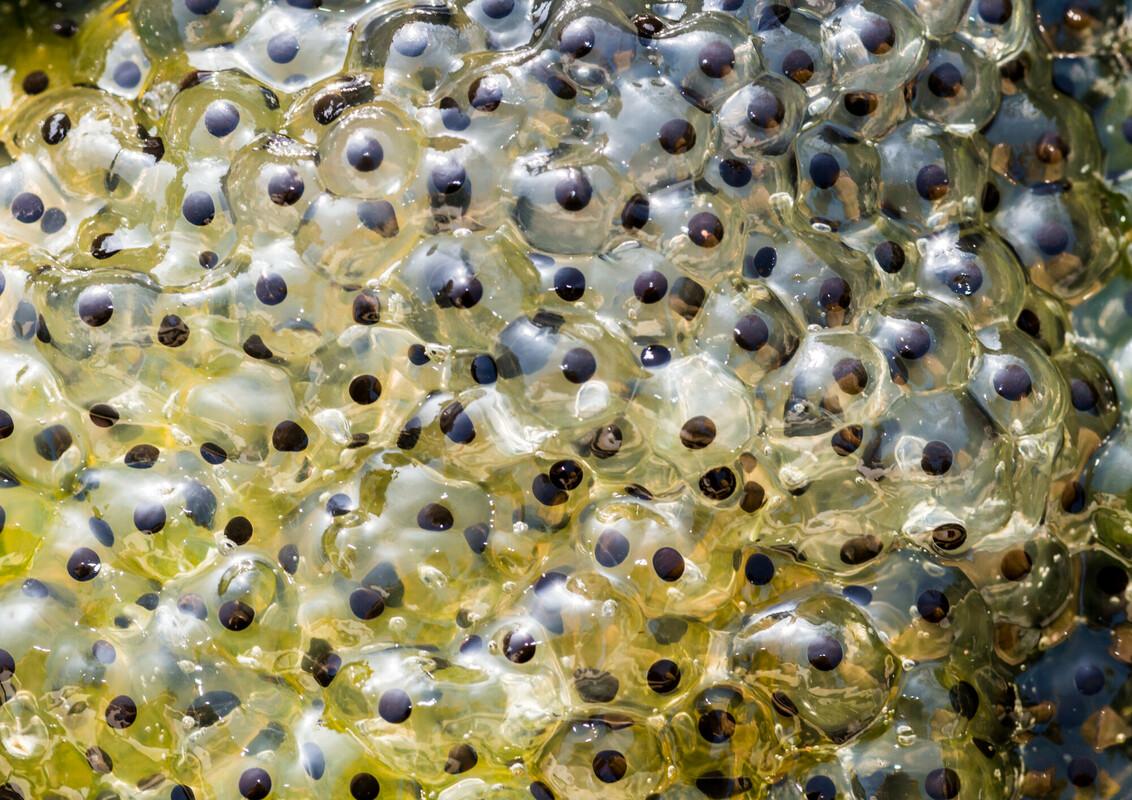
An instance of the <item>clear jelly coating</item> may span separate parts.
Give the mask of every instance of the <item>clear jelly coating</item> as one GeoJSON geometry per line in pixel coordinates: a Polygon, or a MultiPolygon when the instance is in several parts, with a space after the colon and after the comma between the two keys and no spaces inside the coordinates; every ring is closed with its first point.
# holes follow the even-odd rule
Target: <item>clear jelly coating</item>
{"type": "Polygon", "coordinates": [[[467,0],[410,3],[358,0],[14,0],[0,5],[0,777],[0,800],[245,800],[414,798],[418,800],[1118,800],[1132,796],[1132,624],[1128,617],[1132,532],[1132,224],[1132,5],[1112,0],[467,0]]]}

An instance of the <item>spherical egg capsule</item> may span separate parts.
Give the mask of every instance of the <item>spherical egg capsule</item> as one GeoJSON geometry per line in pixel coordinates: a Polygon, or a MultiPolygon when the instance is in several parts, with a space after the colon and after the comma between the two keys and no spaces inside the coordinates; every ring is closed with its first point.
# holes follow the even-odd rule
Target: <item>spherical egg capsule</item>
{"type": "Polygon", "coordinates": [[[971,130],[981,128],[994,115],[998,102],[998,87],[993,64],[978,57],[974,50],[961,39],[957,39],[933,47],[917,77],[911,107],[921,118],[939,123],[955,130],[971,130]]]}
{"type": "Polygon", "coordinates": [[[843,741],[862,729],[879,713],[899,675],[901,668],[861,611],[848,601],[834,596],[815,594],[801,600],[794,609],[760,614],[752,618],[739,633],[731,647],[730,658],[738,675],[757,685],[761,692],[781,691],[804,720],[835,742],[843,741]],[[831,619],[851,619],[857,624],[842,627],[831,624],[831,619]]]}
{"type": "Polygon", "coordinates": [[[953,228],[932,236],[923,242],[923,255],[916,282],[926,294],[961,311],[978,327],[999,320],[1013,323],[1022,311],[1021,303],[1024,298],[1025,275],[1016,256],[999,237],[976,229],[953,228]]]}
{"type": "Polygon", "coordinates": [[[975,147],[965,142],[955,142],[945,137],[941,129],[922,121],[910,120],[896,127],[879,145],[881,194],[879,199],[881,211],[909,225],[922,228],[938,228],[969,213],[966,207],[981,189],[982,170],[975,147]]]}
{"type": "Polygon", "coordinates": [[[528,159],[517,162],[511,173],[507,190],[511,215],[526,241],[535,248],[555,253],[595,252],[601,250],[613,231],[611,221],[624,202],[627,192],[625,182],[612,170],[603,164],[556,165],[549,163],[546,155],[536,154],[528,159]]]}
{"type": "Polygon", "coordinates": [[[279,123],[278,111],[279,105],[278,97],[268,88],[235,72],[210,72],[199,71],[188,74],[180,85],[180,89],[170,102],[168,111],[159,129],[170,156],[182,160],[204,157],[212,157],[230,160],[263,130],[275,130],[279,123]]]}
{"type": "Polygon", "coordinates": [[[1061,298],[1075,299],[1097,285],[1111,269],[1115,254],[1115,243],[1108,227],[1091,225],[1091,220],[1106,219],[1112,210],[1104,200],[1076,190],[1070,182],[1038,184],[1028,189],[1015,189],[993,222],[996,230],[1012,245],[1038,286],[1061,298]]]}
{"type": "Polygon", "coordinates": [[[915,15],[896,2],[866,2],[846,5],[822,21],[827,36],[825,47],[831,54],[834,81],[839,85],[867,87],[881,97],[892,92],[910,78],[925,50],[922,23],[915,15]]]}
{"type": "Polygon", "coordinates": [[[384,199],[394,197],[412,182],[420,156],[417,144],[420,133],[394,106],[366,105],[350,109],[334,122],[322,138],[319,148],[319,173],[327,189],[338,194],[363,198],[384,199]]]}

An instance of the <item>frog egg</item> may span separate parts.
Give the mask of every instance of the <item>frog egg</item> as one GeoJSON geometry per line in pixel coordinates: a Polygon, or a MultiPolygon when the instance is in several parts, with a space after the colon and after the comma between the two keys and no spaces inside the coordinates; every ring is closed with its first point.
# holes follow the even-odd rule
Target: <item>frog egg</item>
{"type": "Polygon", "coordinates": [[[995,229],[1011,244],[1030,273],[1035,284],[1062,299],[1075,300],[1096,286],[1111,269],[1115,255],[1114,241],[1107,228],[1086,221],[1105,219],[1110,210],[1105,201],[1074,189],[1066,182],[1041,184],[1028,189],[1014,190],[994,220],[995,229]]]}
{"type": "Polygon", "coordinates": [[[136,129],[133,112],[122,102],[93,89],[69,88],[46,92],[28,101],[21,112],[21,123],[10,133],[14,144],[60,180],[68,194],[89,200],[101,195],[105,188],[106,171],[125,142],[132,138],[136,129]]]}
{"type": "Polygon", "coordinates": [[[751,696],[743,685],[731,680],[708,680],[706,676],[696,692],[674,712],[672,726],[675,741],[673,746],[680,758],[697,765],[692,774],[699,774],[698,786],[704,777],[731,776],[736,782],[757,785],[760,781],[757,773],[769,772],[768,753],[762,745],[768,733],[768,706],[751,696]]]}
{"type": "Polygon", "coordinates": [[[977,327],[1000,319],[1013,323],[1021,312],[1020,302],[1024,295],[1025,276],[1015,255],[1001,239],[977,230],[950,229],[932,236],[923,242],[924,255],[920,265],[917,283],[925,293],[964,312],[977,327]]]}
{"type": "Polygon", "coordinates": [[[802,600],[794,607],[760,614],[747,621],[734,640],[730,657],[735,670],[758,692],[782,692],[787,698],[792,711],[835,743],[844,741],[866,727],[882,710],[899,677],[901,667],[860,611],[850,602],[837,597],[816,594],[802,600]],[[831,619],[854,620],[852,625],[833,627],[831,619]]]}
{"type": "Polygon", "coordinates": [[[237,226],[245,231],[255,230],[262,236],[271,231],[293,233],[311,204],[322,190],[314,160],[316,152],[283,136],[268,136],[245,148],[230,168],[228,198],[237,226]]]}
{"type": "Polygon", "coordinates": [[[626,201],[627,187],[611,169],[601,164],[556,164],[545,154],[535,154],[517,162],[512,169],[507,190],[513,202],[512,215],[524,238],[532,247],[554,253],[599,252],[611,232],[611,223],[626,201]]]}
{"type": "Polygon", "coordinates": [[[1022,6],[1000,0],[972,0],[968,8],[966,18],[956,33],[971,44],[979,54],[1000,63],[1015,55],[1026,43],[1028,37],[1025,12],[1022,6]]]}
{"type": "Polygon", "coordinates": [[[971,392],[1002,429],[1015,435],[1035,433],[1055,427],[1061,429],[1066,408],[1067,387],[1048,358],[1019,331],[1012,328],[1003,329],[990,328],[980,332],[980,339],[986,348],[975,367],[972,377],[971,392]]]}
{"type": "Polygon", "coordinates": [[[765,65],[769,72],[780,74],[802,87],[811,99],[822,92],[824,87],[829,85],[832,70],[828,58],[821,45],[821,25],[819,20],[805,10],[792,12],[786,6],[772,6],[763,8],[757,20],[753,20],[752,32],[759,48],[765,65]]]}
{"type": "Polygon", "coordinates": [[[114,30],[118,26],[104,25],[104,29],[87,24],[82,34],[84,51],[92,56],[80,59],[76,66],[76,77],[81,80],[85,78],[106,92],[126,98],[135,98],[145,90],[152,65],[144,52],[139,38],[130,27],[114,30]],[[103,40],[97,46],[95,42],[98,38],[103,40]]]}
{"type": "Polygon", "coordinates": [[[340,116],[326,131],[319,146],[319,173],[328,190],[344,196],[378,199],[394,197],[412,183],[420,155],[416,143],[420,136],[414,123],[407,119],[393,105],[375,105],[356,106],[340,116]]]}
{"type": "Polygon", "coordinates": [[[1023,296],[1024,300],[1023,306],[1015,321],[1015,326],[1029,336],[1044,352],[1053,353],[1061,351],[1064,347],[1068,324],[1065,307],[1051,295],[1030,284],[1023,296]]]}
{"type": "Polygon", "coordinates": [[[499,203],[498,178],[490,173],[479,149],[473,144],[449,138],[446,142],[456,142],[459,146],[427,152],[412,190],[415,197],[427,197],[432,217],[425,226],[429,233],[444,233],[472,227],[480,229],[491,229],[501,225],[506,217],[503,204],[499,203]]]}
{"type": "Polygon", "coordinates": [[[892,131],[877,147],[880,160],[881,210],[915,228],[938,228],[970,214],[968,208],[981,191],[982,169],[974,146],[965,143],[959,144],[943,138],[941,129],[920,120],[909,120],[892,131]]]}
{"type": "Polygon", "coordinates": [[[837,85],[866,88],[881,97],[891,93],[911,78],[925,50],[921,20],[895,2],[869,2],[846,5],[823,21],[823,49],[830,54],[833,68],[833,78],[837,85]]]}
{"type": "Polygon", "coordinates": [[[825,113],[825,117],[833,126],[853,131],[858,135],[873,140],[881,140],[904,118],[906,111],[906,102],[903,95],[893,94],[879,95],[870,91],[867,85],[863,87],[849,87],[837,98],[832,101],[825,113]]]}
{"type": "Polygon", "coordinates": [[[464,12],[451,13],[429,9],[375,9],[370,15],[356,24],[346,68],[368,71],[383,69],[382,88],[390,96],[422,104],[447,77],[459,73],[468,53],[483,49],[484,37],[482,28],[470,23],[464,12]]]}
{"type": "Polygon", "coordinates": [[[365,435],[365,441],[377,443],[373,437],[384,434],[394,437],[429,392],[439,390],[442,383],[430,360],[419,366],[413,362],[414,354],[424,349],[417,339],[402,329],[391,326],[357,324],[340,341],[328,343],[317,351],[312,369],[318,390],[311,400],[311,408],[326,411],[333,409],[343,424],[345,441],[350,441],[353,434],[365,435]]]}
{"type": "Polygon", "coordinates": [[[656,66],[635,65],[638,55],[646,45],[636,34],[634,27],[618,9],[590,6],[570,13],[559,14],[544,35],[545,47],[556,54],[566,76],[580,87],[589,90],[605,87],[632,73],[656,75],[656,66]]]}
{"type": "Polygon", "coordinates": [[[371,278],[369,266],[374,254],[380,252],[394,257],[407,255],[420,228],[422,204],[404,196],[392,202],[385,200],[358,200],[338,197],[329,191],[320,194],[308,208],[301,221],[296,236],[296,246],[307,262],[320,264],[334,281],[352,287],[371,278]]]}
{"type": "Polygon", "coordinates": [[[342,68],[350,41],[348,33],[357,18],[357,13],[336,14],[327,10],[315,9],[308,10],[286,5],[270,6],[255,18],[249,29],[239,40],[231,56],[235,63],[252,77],[280,92],[296,92],[333,75],[342,68]]]}
{"type": "MultiPolygon", "coordinates": [[[[1104,366],[1088,353],[1075,348],[1053,359],[1069,390],[1069,403],[1067,418],[1074,444],[1072,454],[1080,460],[1089,457],[1113,429],[1116,421],[1117,403],[1114,385],[1104,366]]],[[[1078,471],[1086,465],[1079,460],[1074,466],[1078,471]]]]}
{"type": "Polygon", "coordinates": [[[729,556],[711,551],[718,537],[714,532],[700,541],[683,532],[692,512],[692,504],[686,500],[679,502],[629,496],[622,499],[610,498],[583,513],[581,518],[590,528],[588,551],[592,547],[593,557],[606,573],[615,575],[627,586],[637,586],[634,594],[646,614],[656,617],[678,612],[680,604],[705,610],[714,609],[726,597],[734,578],[734,570],[729,556]]]}
{"type": "Polygon", "coordinates": [[[405,260],[397,272],[381,281],[411,300],[407,321],[412,329],[426,341],[460,341],[467,347],[473,343],[488,349],[492,337],[499,336],[523,311],[522,297],[535,286],[536,277],[531,262],[523,256],[504,231],[484,236],[445,236],[417,247],[405,260]]]}
{"type": "MultiPolygon", "coordinates": [[[[769,372],[789,362],[797,351],[801,337],[799,325],[774,294],[758,287],[749,292],[747,297],[729,296],[722,292],[714,293],[706,302],[697,330],[697,342],[711,357],[724,364],[745,384],[753,387],[769,372]]],[[[764,265],[775,257],[767,254],[777,252],[775,246],[767,245],[755,250],[754,256],[747,256],[747,262],[764,265]]]]}
{"type": "Polygon", "coordinates": [[[655,40],[656,50],[668,78],[681,87],[683,94],[697,105],[708,108],[716,108],[722,99],[749,82],[759,69],[758,53],[751,44],[746,31],[736,22],[708,18],[713,24],[677,25],[665,31],[663,35],[655,40]]]}
{"type": "Polygon", "coordinates": [[[167,53],[180,47],[192,54],[241,38],[260,11],[261,4],[252,0],[160,0],[154,3],[140,3],[131,10],[143,46],[154,55],[167,53]]]}
{"type": "Polygon", "coordinates": [[[484,29],[484,41],[486,46],[494,51],[515,50],[530,44],[536,31],[531,3],[520,0],[479,0],[481,1],[466,9],[469,19],[484,29]]]}
{"type": "Polygon", "coordinates": [[[1010,496],[1009,487],[984,487],[980,482],[988,467],[981,454],[992,454],[1009,464],[1009,443],[995,431],[976,404],[963,394],[944,393],[919,398],[907,397],[893,404],[878,436],[865,452],[866,463],[882,470],[892,470],[903,485],[906,500],[912,513],[919,507],[940,507],[963,519],[969,528],[991,529],[1003,523],[1009,511],[1009,503],[1001,504],[1001,498],[1010,496]],[[961,497],[970,492],[979,493],[988,503],[972,514],[961,497]],[[931,491],[931,498],[915,498],[916,493],[925,490],[931,491]]]}
{"type": "Polygon", "coordinates": [[[972,131],[980,128],[992,118],[998,105],[998,85],[993,63],[980,58],[963,40],[955,38],[932,48],[917,78],[911,107],[920,118],[940,123],[955,131],[972,131]]]}
{"type": "Polygon", "coordinates": [[[638,385],[636,401],[651,420],[653,451],[670,461],[690,479],[695,479],[717,462],[733,460],[753,436],[756,429],[755,414],[742,383],[702,357],[673,360],[666,368],[638,385]],[[708,397],[697,390],[709,374],[719,390],[708,397]]]}
{"type": "Polygon", "coordinates": [[[895,398],[892,384],[886,380],[887,366],[881,354],[857,337],[838,333],[825,333],[806,338],[796,356],[773,376],[760,383],[757,393],[760,407],[766,417],[765,434],[775,446],[777,461],[783,469],[789,465],[792,482],[804,486],[830,468],[835,470],[849,448],[849,441],[842,443],[841,439],[861,436],[863,428],[895,398]]]}
{"type": "Polygon", "coordinates": [[[699,165],[710,142],[709,119],[704,113],[687,104],[675,83],[654,78],[646,78],[629,74],[618,78],[615,84],[620,99],[615,113],[602,115],[594,121],[597,134],[605,134],[601,154],[645,191],[689,177],[699,165]],[[621,130],[628,119],[633,120],[633,136],[611,135],[613,130],[621,130]]]}
{"type": "Polygon", "coordinates": [[[860,308],[865,307],[877,282],[856,254],[842,250],[828,251],[822,242],[797,239],[774,244],[768,252],[763,245],[749,248],[744,264],[744,276],[765,278],[765,283],[800,324],[832,328],[854,324],[860,308]]]}
{"type": "Polygon", "coordinates": [[[862,142],[850,133],[830,126],[824,126],[801,136],[796,145],[795,155],[798,175],[796,202],[798,210],[811,223],[837,231],[873,214],[872,199],[876,193],[876,186],[867,176],[876,175],[878,165],[875,151],[869,143],[862,142]]]}
{"type": "Polygon", "coordinates": [[[278,96],[262,84],[233,72],[197,72],[190,74],[181,84],[180,90],[173,99],[159,128],[170,156],[192,162],[204,158],[217,158],[230,162],[239,151],[254,140],[262,130],[277,129],[278,96]]]}
{"type": "MultiPolygon", "coordinates": [[[[902,548],[889,552],[884,560],[870,560],[866,568],[853,574],[852,586],[867,588],[869,596],[860,595],[864,610],[881,636],[904,662],[948,661],[961,649],[955,642],[980,642],[989,647],[992,631],[987,621],[987,605],[963,573],[955,567],[944,568],[917,550],[902,548]]],[[[857,600],[855,590],[843,594],[857,600]]]]}
{"type": "Polygon", "coordinates": [[[754,159],[761,155],[776,155],[786,151],[796,135],[805,111],[805,93],[796,83],[783,76],[764,73],[748,85],[738,89],[723,102],[719,110],[718,134],[720,147],[739,157],[754,159]]]}
{"type": "Polygon", "coordinates": [[[663,786],[665,782],[664,758],[659,739],[643,720],[635,720],[626,714],[610,714],[562,721],[538,765],[540,770],[546,775],[550,788],[561,793],[570,792],[571,796],[593,800],[600,797],[638,797],[663,786]]]}
{"type": "Polygon", "coordinates": [[[992,169],[1016,183],[1027,186],[1073,179],[1084,171],[1095,169],[1100,162],[1098,144],[1082,109],[1048,100],[1026,92],[1015,91],[1004,96],[997,112],[984,132],[991,149],[989,163],[992,169]]]}
{"type": "Polygon", "coordinates": [[[928,390],[950,386],[961,386],[966,383],[977,354],[977,348],[963,317],[943,304],[931,299],[908,298],[883,302],[864,322],[864,331],[889,361],[889,376],[894,383],[915,390],[928,390]]]}

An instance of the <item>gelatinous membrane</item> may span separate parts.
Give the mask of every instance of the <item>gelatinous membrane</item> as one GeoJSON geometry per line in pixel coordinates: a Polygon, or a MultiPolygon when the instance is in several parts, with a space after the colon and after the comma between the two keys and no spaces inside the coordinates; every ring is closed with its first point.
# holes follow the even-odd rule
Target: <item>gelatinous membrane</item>
{"type": "Polygon", "coordinates": [[[1132,641],[1127,618],[1132,445],[1121,411],[1132,399],[1128,201],[1132,194],[1132,108],[1127,7],[1114,0],[706,0],[702,3],[471,1],[418,5],[342,0],[135,0],[129,3],[57,3],[5,9],[0,86],[0,488],[0,798],[549,800],[1122,798],[1132,795],[1127,687],[1132,641]]]}

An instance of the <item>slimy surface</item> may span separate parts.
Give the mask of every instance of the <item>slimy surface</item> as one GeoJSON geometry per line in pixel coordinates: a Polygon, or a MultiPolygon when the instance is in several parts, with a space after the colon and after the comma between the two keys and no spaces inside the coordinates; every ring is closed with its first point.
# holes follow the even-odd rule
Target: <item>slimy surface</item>
{"type": "Polygon", "coordinates": [[[0,800],[700,800],[1119,800],[1132,796],[1132,629],[1127,618],[1132,541],[1132,290],[1128,204],[1132,194],[1132,7],[1110,0],[803,0],[366,2],[362,0],[148,0],[28,2],[0,6],[0,800]]]}

